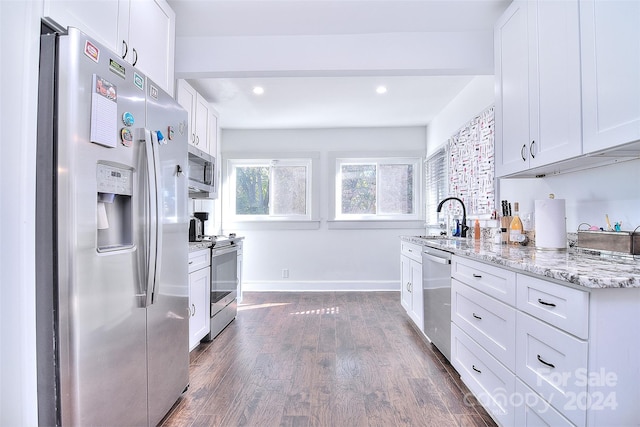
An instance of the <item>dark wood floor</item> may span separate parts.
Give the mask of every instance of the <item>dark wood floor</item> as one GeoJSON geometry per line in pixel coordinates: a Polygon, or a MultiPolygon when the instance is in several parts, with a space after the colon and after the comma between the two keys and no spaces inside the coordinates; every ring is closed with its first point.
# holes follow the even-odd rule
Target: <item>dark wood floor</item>
{"type": "Polygon", "coordinates": [[[245,293],[236,319],[212,343],[202,344],[191,353],[190,387],[163,422],[162,426],[325,426],[329,427],[384,426],[491,426],[495,424],[468,391],[444,357],[415,331],[399,301],[398,292],[254,293],[245,293]]]}

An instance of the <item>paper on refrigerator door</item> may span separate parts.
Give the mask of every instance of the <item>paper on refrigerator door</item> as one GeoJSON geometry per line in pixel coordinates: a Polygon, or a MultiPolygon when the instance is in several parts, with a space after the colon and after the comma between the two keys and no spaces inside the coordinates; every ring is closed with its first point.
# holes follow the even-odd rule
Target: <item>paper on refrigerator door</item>
{"type": "Polygon", "coordinates": [[[117,142],[118,127],[117,108],[117,87],[94,73],[93,78],[91,105],[91,142],[114,148],[117,142]]]}

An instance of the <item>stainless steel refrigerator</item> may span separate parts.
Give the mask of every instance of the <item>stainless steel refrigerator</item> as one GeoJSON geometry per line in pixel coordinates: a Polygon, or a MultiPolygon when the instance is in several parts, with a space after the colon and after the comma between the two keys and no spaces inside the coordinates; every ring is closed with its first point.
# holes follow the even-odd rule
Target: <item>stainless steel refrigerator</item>
{"type": "MultiPolygon", "coordinates": [[[[117,55],[77,29],[69,28],[66,34],[44,34],[41,39],[36,186],[36,280],[39,425],[144,426],[158,424],[188,385],[188,260],[187,113],[165,91],[117,55]]],[[[57,28],[55,23],[43,23],[43,34],[57,28]]]]}

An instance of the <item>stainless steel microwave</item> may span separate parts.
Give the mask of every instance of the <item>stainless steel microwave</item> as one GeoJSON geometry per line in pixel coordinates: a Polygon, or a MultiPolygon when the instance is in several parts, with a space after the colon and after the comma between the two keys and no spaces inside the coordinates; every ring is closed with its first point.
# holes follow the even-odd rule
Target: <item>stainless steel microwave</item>
{"type": "Polygon", "coordinates": [[[216,158],[192,145],[188,145],[188,176],[189,196],[192,198],[205,198],[209,199],[216,198],[216,158]]]}

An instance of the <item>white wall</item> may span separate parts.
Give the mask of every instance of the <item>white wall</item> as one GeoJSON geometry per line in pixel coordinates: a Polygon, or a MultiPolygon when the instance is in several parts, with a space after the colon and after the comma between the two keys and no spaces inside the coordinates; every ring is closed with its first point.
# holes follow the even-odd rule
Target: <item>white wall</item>
{"type": "Polygon", "coordinates": [[[399,289],[399,236],[404,234],[415,235],[423,233],[423,228],[393,229],[329,229],[326,220],[331,217],[328,200],[329,185],[332,181],[328,175],[328,153],[334,151],[361,151],[370,153],[378,151],[408,151],[424,153],[425,141],[425,129],[421,127],[402,128],[365,128],[301,130],[270,130],[258,131],[222,130],[222,156],[224,161],[226,153],[246,152],[252,154],[259,152],[307,151],[320,153],[320,194],[312,195],[320,198],[320,224],[318,229],[306,230],[254,230],[237,228],[231,229],[225,219],[223,206],[223,233],[235,232],[245,237],[243,283],[244,290],[266,289],[293,290],[303,289],[312,290],[339,289],[347,290],[378,289],[399,289]],[[282,279],[282,269],[289,269],[289,279],[282,279]]]}
{"type": "Polygon", "coordinates": [[[495,90],[494,75],[476,77],[437,115],[427,127],[427,157],[434,153],[439,148],[458,130],[469,121],[487,108],[494,104],[495,96],[495,90]]]}
{"type": "Polygon", "coordinates": [[[37,88],[40,21],[42,10],[42,1],[21,1],[1,0],[0,5],[1,48],[0,52],[1,94],[0,115],[2,134],[0,141],[0,240],[1,244],[0,273],[0,426],[36,426],[37,422],[35,322],[35,271],[34,256],[35,232],[33,227],[35,216],[35,167],[37,88]]]}
{"type": "Polygon", "coordinates": [[[520,212],[534,212],[534,200],[547,198],[551,192],[556,198],[566,200],[567,232],[575,232],[579,224],[584,222],[606,229],[605,214],[609,216],[612,225],[618,221],[622,221],[622,230],[631,230],[640,225],[640,160],[634,160],[614,165],[537,179],[501,179],[499,187],[500,200],[504,199],[520,202],[520,212]]]}

